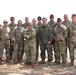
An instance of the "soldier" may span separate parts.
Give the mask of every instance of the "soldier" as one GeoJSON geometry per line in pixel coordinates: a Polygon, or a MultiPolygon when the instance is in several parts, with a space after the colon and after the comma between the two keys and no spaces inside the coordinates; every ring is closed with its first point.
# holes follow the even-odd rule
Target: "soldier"
{"type": "MultiPolygon", "coordinates": [[[[23,26],[25,30],[26,29],[28,28],[29,18],[30,17],[25,17],[25,22],[26,23],[22,24],[22,28],[23,26]]],[[[23,42],[23,46],[22,57],[24,53],[24,44],[23,42]]]]}
{"type": "Polygon", "coordinates": [[[67,46],[70,50],[70,44],[69,40],[70,42],[69,33],[69,28],[71,24],[71,21],[69,21],[68,16],[66,13],[64,16],[64,21],[61,23],[66,26],[68,30],[66,41],[66,58],[67,56],[67,46]]]}
{"type": "MultiPolygon", "coordinates": [[[[12,32],[13,30],[16,26],[15,21],[14,23],[15,19],[14,17],[10,17],[10,21],[12,22],[8,25],[10,27],[11,31],[11,39],[12,37],[12,32]]],[[[12,60],[13,48],[13,43],[10,38],[10,60],[12,60]]]]}
{"type": "Polygon", "coordinates": [[[55,43],[56,55],[57,61],[56,59],[56,64],[60,64],[60,54],[62,58],[62,63],[65,68],[66,64],[66,40],[65,40],[67,36],[67,27],[62,24],[62,21],[59,17],[57,20],[57,25],[54,29],[55,34],[54,38],[55,36],[55,43]]]}
{"type": "Polygon", "coordinates": [[[36,21],[37,23],[36,19],[34,19],[32,20],[33,26],[33,28],[36,29],[36,24],[37,26],[36,21]]]}
{"type": "MultiPolygon", "coordinates": [[[[2,46],[2,50],[4,50],[5,47],[5,50],[6,50],[6,62],[9,62],[9,58],[10,58],[10,50],[9,50],[10,49],[10,37],[11,35],[10,34],[11,34],[11,29],[8,27],[8,21],[6,21],[5,19],[3,23],[5,24],[2,26],[2,28],[0,29],[1,46],[2,46]]],[[[4,54],[2,53],[1,56],[4,54]]],[[[2,51],[3,52],[3,51],[2,51]]]]}
{"type": "Polygon", "coordinates": [[[22,21],[20,20],[19,19],[17,27],[14,28],[13,33],[12,42],[13,40],[14,45],[13,58],[12,58],[14,63],[21,62],[22,58],[22,54],[23,44],[23,38],[24,40],[23,36],[24,28],[22,26],[22,21]]]}
{"type": "Polygon", "coordinates": [[[26,64],[31,64],[33,68],[34,67],[35,67],[36,53],[36,31],[33,27],[33,24],[31,23],[29,23],[28,27],[25,31],[24,33],[25,41],[25,48],[24,48],[26,56],[26,64]]]}
{"type": "Polygon", "coordinates": [[[48,57],[48,61],[47,61],[50,66],[50,62],[53,60],[52,55],[51,44],[52,38],[53,40],[53,35],[51,30],[49,26],[47,24],[47,19],[45,18],[42,19],[43,23],[42,25],[39,29],[39,43],[41,46],[41,58],[42,60],[38,63],[40,64],[44,64],[45,62],[45,51],[47,48],[48,57]]]}
{"type": "Polygon", "coordinates": [[[70,55],[71,63],[70,61],[69,66],[74,66],[74,50],[76,47],[76,14],[73,14],[72,17],[72,23],[70,27],[69,26],[70,33],[69,31],[70,43],[70,48],[69,53],[70,51],[70,55]]]}
{"type": "Polygon", "coordinates": [[[26,29],[27,29],[29,21],[29,18],[27,17],[25,17],[25,23],[21,26],[24,27],[26,29]]]}
{"type": "MultiPolygon", "coordinates": [[[[39,29],[42,25],[41,19],[42,20],[40,16],[39,15],[37,19],[38,21],[36,28],[36,60],[38,61],[39,49],[39,29]]],[[[40,46],[40,48],[41,48],[41,47],[40,46]]]]}
{"type": "MultiPolygon", "coordinates": [[[[50,16],[50,21],[46,24],[50,26],[50,29],[54,29],[55,26],[56,28],[56,22],[54,20],[54,15],[52,13],[50,16]]],[[[55,40],[54,37],[51,43],[52,45],[52,52],[54,48],[55,58],[55,63],[56,61],[56,57],[55,44],[55,40]]]]}

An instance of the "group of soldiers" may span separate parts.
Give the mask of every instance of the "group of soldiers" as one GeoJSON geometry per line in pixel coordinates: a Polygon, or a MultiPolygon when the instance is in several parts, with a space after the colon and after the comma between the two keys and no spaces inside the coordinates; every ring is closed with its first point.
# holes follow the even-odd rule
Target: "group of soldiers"
{"type": "Polygon", "coordinates": [[[3,26],[0,26],[0,65],[3,61],[3,51],[5,48],[6,52],[6,62],[9,63],[11,59],[13,63],[21,63],[23,54],[25,53],[26,57],[25,64],[28,65],[32,65],[30,66],[35,67],[36,65],[36,63],[41,64],[45,64],[46,61],[45,60],[46,55],[45,54],[46,49],[47,51],[48,59],[47,61],[48,65],[59,65],[61,62],[61,57],[62,59],[62,66],[65,67],[67,66],[67,49],[69,49],[70,57],[71,61],[68,66],[74,66],[74,50],[76,46],[76,14],[72,14],[72,18],[71,16],[72,21],[70,21],[67,14],[64,15],[64,21],[61,20],[61,18],[58,18],[56,23],[54,20],[54,16],[52,13],[49,18],[51,19],[49,20],[51,21],[47,22],[47,18],[41,18],[39,15],[36,22],[36,19],[32,19],[32,22],[29,22],[29,18],[27,17],[25,17],[25,22],[23,25],[21,20],[18,21],[18,24],[15,24],[15,18],[13,17],[10,18],[11,23],[9,25],[8,22],[9,21],[5,20],[3,22],[3,26]],[[38,62],[39,52],[39,47],[41,52],[40,55],[42,60],[38,62]],[[54,61],[53,56],[55,57],[55,61],[53,62],[52,63],[53,59],[54,61]],[[54,55],[53,53],[54,50],[54,55]]]}

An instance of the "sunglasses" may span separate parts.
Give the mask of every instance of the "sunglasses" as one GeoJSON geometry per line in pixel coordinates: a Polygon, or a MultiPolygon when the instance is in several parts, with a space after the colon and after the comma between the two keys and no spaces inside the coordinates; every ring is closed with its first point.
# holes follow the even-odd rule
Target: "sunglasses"
{"type": "Polygon", "coordinates": [[[5,22],[3,23],[7,23],[9,22],[5,22]]]}

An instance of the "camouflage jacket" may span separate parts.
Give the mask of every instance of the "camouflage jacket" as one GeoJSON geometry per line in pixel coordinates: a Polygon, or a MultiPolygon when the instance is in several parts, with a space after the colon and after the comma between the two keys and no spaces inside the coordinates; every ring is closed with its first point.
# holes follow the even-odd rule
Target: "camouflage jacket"
{"type": "Polygon", "coordinates": [[[76,40],[76,23],[72,23],[70,27],[69,28],[70,32],[69,36],[70,38],[70,42],[75,42],[76,40]]]}
{"type": "Polygon", "coordinates": [[[16,24],[9,23],[11,24],[8,25],[10,28],[12,32],[13,30],[16,26],[16,24]]]}
{"type": "Polygon", "coordinates": [[[57,26],[54,28],[55,36],[54,34],[55,38],[59,38],[59,40],[64,42],[67,36],[67,27],[63,25],[59,26],[57,26]]]}
{"type": "Polygon", "coordinates": [[[56,22],[55,22],[50,21],[46,24],[50,26],[51,29],[52,27],[52,30],[55,26],[56,28],[56,22]]]}
{"type": "Polygon", "coordinates": [[[41,21],[40,23],[37,23],[36,28],[36,42],[39,43],[39,29],[42,25],[41,21]]]}
{"type": "Polygon", "coordinates": [[[22,27],[18,27],[18,26],[14,28],[13,32],[12,41],[16,40],[14,41],[18,42],[23,42],[24,38],[24,35],[23,34],[25,29],[22,27]]]}
{"type": "Polygon", "coordinates": [[[28,24],[25,23],[21,26],[24,27],[26,30],[28,26],[28,24]]]}
{"type": "Polygon", "coordinates": [[[30,29],[26,29],[24,32],[25,40],[26,41],[34,43],[36,43],[36,31],[33,27],[30,31],[30,29]]]}
{"type": "Polygon", "coordinates": [[[8,27],[2,26],[2,28],[0,28],[0,36],[1,40],[9,40],[10,39],[11,29],[8,27]]]}
{"type": "Polygon", "coordinates": [[[69,38],[70,31],[69,28],[71,25],[72,24],[71,21],[66,22],[64,21],[61,23],[67,27],[67,32],[68,30],[67,34],[68,40],[69,38]]]}
{"type": "Polygon", "coordinates": [[[52,31],[48,25],[44,26],[42,25],[39,29],[39,41],[43,44],[47,44],[49,40],[51,42],[53,38],[53,36],[52,31]]]}

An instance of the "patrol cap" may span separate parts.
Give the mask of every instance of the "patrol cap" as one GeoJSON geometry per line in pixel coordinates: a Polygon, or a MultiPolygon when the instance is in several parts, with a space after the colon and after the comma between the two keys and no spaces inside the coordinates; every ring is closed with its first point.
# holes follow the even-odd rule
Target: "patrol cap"
{"type": "Polygon", "coordinates": [[[9,18],[12,20],[16,19],[12,16],[12,17],[9,18]]]}
{"type": "Polygon", "coordinates": [[[52,14],[51,13],[50,18],[54,18],[54,15],[52,14]]]}
{"type": "Polygon", "coordinates": [[[59,19],[58,17],[57,22],[61,22],[62,21],[60,17],[59,19]]]}
{"type": "Polygon", "coordinates": [[[41,16],[38,16],[37,20],[41,20],[41,16]]]}

